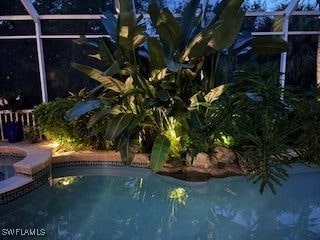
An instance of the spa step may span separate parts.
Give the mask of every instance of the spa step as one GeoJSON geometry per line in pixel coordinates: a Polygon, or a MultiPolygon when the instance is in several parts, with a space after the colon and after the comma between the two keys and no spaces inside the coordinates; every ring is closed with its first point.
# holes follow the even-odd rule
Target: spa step
{"type": "Polygon", "coordinates": [[[16,189],[25,185],[33,181],[31,177],[17,175],[12,177],[11,177],[2,181],[0,181],[0,194],[2,194],[9,191],[16,189]]]}

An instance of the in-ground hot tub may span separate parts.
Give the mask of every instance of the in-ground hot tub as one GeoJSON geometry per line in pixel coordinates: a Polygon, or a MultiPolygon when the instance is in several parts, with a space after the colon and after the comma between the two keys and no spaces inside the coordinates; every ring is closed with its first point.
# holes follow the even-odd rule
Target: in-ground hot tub
{"type": "Polygon", "coordinates": [[[10,144],[1,142],[0,145],[0,165],[0,179],[3,179],[0,182],[0,205],[5,204],[18,198],[35,189],[48,181],[51,161],[51,150],[45,149],[35,145],[25,144],[21,143],[17,144],[10,144]]]}

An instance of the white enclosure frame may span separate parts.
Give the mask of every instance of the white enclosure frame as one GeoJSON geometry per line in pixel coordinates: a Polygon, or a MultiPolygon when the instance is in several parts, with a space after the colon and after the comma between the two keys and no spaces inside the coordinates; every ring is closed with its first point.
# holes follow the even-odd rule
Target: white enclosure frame
{"type": "MultiPolygon", "coordinates": [[[[98,14],[62,14],[39,15],[30,0],[20,0],[29,14],[30,15],[16,15],[0,16],[0,21],[10,20],[19,21],[32,20],[35,25],[35,35],[0,36],[0,40],[36,39],[36,42],[41,86],[42,102],[47,102],[48,98],[45,63],[44,56],[42,39],[75,39],[80,37],[80,35],[43,35],[41,31],[41,20],[91,20],[100,19],[102,15],[98,14]]],[[[316,16],[320,17],[320,11],[295,11],[297,7],[299,0],[291,0],[288,6],[283,11],[265,12],[247,12],[245,17],[251,17],[266,16],[270,17],[275,16],[283,16],[283,22],[282,31],[278,32],[252,32],[252,36],[272,36],[270,35],[280,36],[285,40],[287,40],[289,35],[320,35],[320,31],[289,31],[289,20],[291,16],[316,16]]],[[[287,57],[287,52],[281,54],[280,63],[280,73],[281,73],[279,81],[283,88],[285,85],[285,80],[287,57]]],[[[119,0],[114,0],[114,4],[116,12],[119,13],[119,0]]],[[[84,35],[88,38],[98,38],[108,35],[84,35]]],[[[204,9],[209,0],[202,0],[204,1],[202,5],[204,9]]],[[[145,19],[149,17],[149,14],[144,14],[145,19]]]]}

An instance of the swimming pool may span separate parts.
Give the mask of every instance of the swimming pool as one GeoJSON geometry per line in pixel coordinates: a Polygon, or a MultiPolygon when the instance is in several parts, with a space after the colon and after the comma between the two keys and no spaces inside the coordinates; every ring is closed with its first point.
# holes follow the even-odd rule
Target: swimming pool
{"type": "Polygon", "coordinates": [[[248,240],[252,239],[265,240],[293,239],[297,240],[320,239],[320,171],[300,168],[296,171],[278,192],[274,195],[267,191],[261,197],[257,187],[243,177],[233,177],[222,179],[216,179],[203,183],[189,183],[153,174],[149,171],[144,169],[133,170],[129,168],[101,167],[82,168],[77,167],[54,170],[51,185],[47,184],[21,198],[6,205],[0,207],[0,228],[3,239],[14,239],[8,236],[8,229],[41,229],[45,231],[46,239],[185,239],[207,239],[224,240],[231,239],[248,240]]]}

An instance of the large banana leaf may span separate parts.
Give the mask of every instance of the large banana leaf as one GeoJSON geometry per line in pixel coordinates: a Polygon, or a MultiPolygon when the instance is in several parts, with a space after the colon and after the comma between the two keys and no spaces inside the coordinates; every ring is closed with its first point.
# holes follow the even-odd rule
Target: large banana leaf
{"type": "Polygon", "coordinates": [[[181,57],[182,60],[186,60],[188,58],[198,57],[205,56],[209,54],[214,50],[220,51],[223,49],[231,46],[235,40],[241,28],[245,13],[241,8],[242,0],[230,0],[226,5],[220,15],[219,19],[215,22],[211,24],[197,35],[186,48],[181,57]]]}
{"type": "Polygon", "coordinates": [[[106,115],[111,113],[111,109],[110,106],[105,106],[99,111],[98,111],[92,115],[90,119],[89,118],[88,127],[93,127],[96,123],[97,125],[97,122],[104,118],[106,115]]]}
{"type": "Polygon", "coordinates": [[[106,129],[105,135],[106,139],[113,140],[121,134],[124,130],[129,125],[131,121],[134,116],[133,114],[125,114],[121,113],[114,117],[109,123],[106,129]]]}
{"type": "Polygon", "coordinates": [[[67,112],[66,117],[67,120],[72,120],[85,114],[93,110],[101,107],[101,101],[99,100],[91,100],[89,101],[83,102],[79,102],[72,108],[67,112]]]}
{"type": "Polygon", "coordinates": [[[152,23],[160,37],[162,41],[164,41],[169,47],[170,45],[171,50],[175,50],[179,44],[183,31],[181,27],[176,19],[173,15],[168,9],[164,9],[161,11],[157,3],[156,2],[152,2],[149,6],[149,12],[152,23]]]}
{"type": "Polygon", "coordinates": [[[132,135],[128,133],[130,132],[124,131],[119,141],[119,145],[118,148],[121,155],[122,162],[127,165],[130,165],[132,162],[136,153],[138,152],[139,147],[139,143],[138,136],[132,135]]]}
{"type": "Polygon", "coordinates": [[[271,36],[273,37],[258,37],[252,40],[252,50],[254,54],[277,54],[283,52],[288,51],[289,47],[289,43],[284,40],[278,37],[271,36]]]}
{"type": "Polygon", "coordinates": [[[166,63],[165,54],[163,50],[163,48],[156,38],[151,38],[150,36],[147,41],[148,45],[148,49],[150,60],[151,72],[151,76],[152,80],[159,80],[164,78],[165,77],[167,68],[166,63]]]}
{"type": "Polygon", "coordinates": [[[99,53],[101,61],[108,66],[110,66],[115,60],[111,52],[106,44],[103,39],[101,39],[98,44],[99,53]]]}
{"type": "Polygon", "coordinates": [[[185,44],[189,41],[189,36],[193,36],[191,35],[194,31],[194,29],[200,22],[201,21],[196,21],[201,19],[201,16],[196,17],[197,10],[199,6],[200,0],[191,0],[186,6],[183,10],[181,20],[181,26],[183,30],[183,37],[182,39],[184,40],[185,44]]]}
{"type": "Polygon", "coordinates": [[[72,66],[80,71],[84,73],[91,78],[99,82],[104,85],[107,89],[113,90],[115,92],[122,93],[124,89],[124,83],[116,79],[109,76],[105,76],[103,72],[97,69],[93,68],[89,66],[79,64],[75,63],[72,63],[72,66]]]}
{"type": "Polygon", "coordinates": [[[170,151],[170,142],[168,138],[162,135],[158,135],[155,140],[152,150],[150,159],[151,163],[151,169],[156,172],[160,171],[163,166],[168,159],[170,151]]]}
{"type": "Polygon", "coordinates": [[[136,17],[135,8],[133,2],[134,1],[121,1],[120,8],[120,10],[118,22],[118,34],[119,46],[124,49],[131,51],[142,44],[142,43],[145,39],[145,27],[143,24],[139,24],[141,17],[137,20],[136,17]]]}
{"type": "Polygon", "coordinates": [[[214,9],[213,11],[214,15],[214,16],[211,20],[209,24],[209,27],[211,24],[211,26],[215,24],[218,20],[223,12],[225,8],[229,2],[228,0],[223,0],[221,1],[220,1],[214,9]]]}
{"type": "Polygon", "coordinates": [[[110,67],[103,73],[103,75],[108,76],[112,76],[116,74],[120,73],[121,70],[120,67],[119,63],[116,61],[114,61],[110,67]]]}

